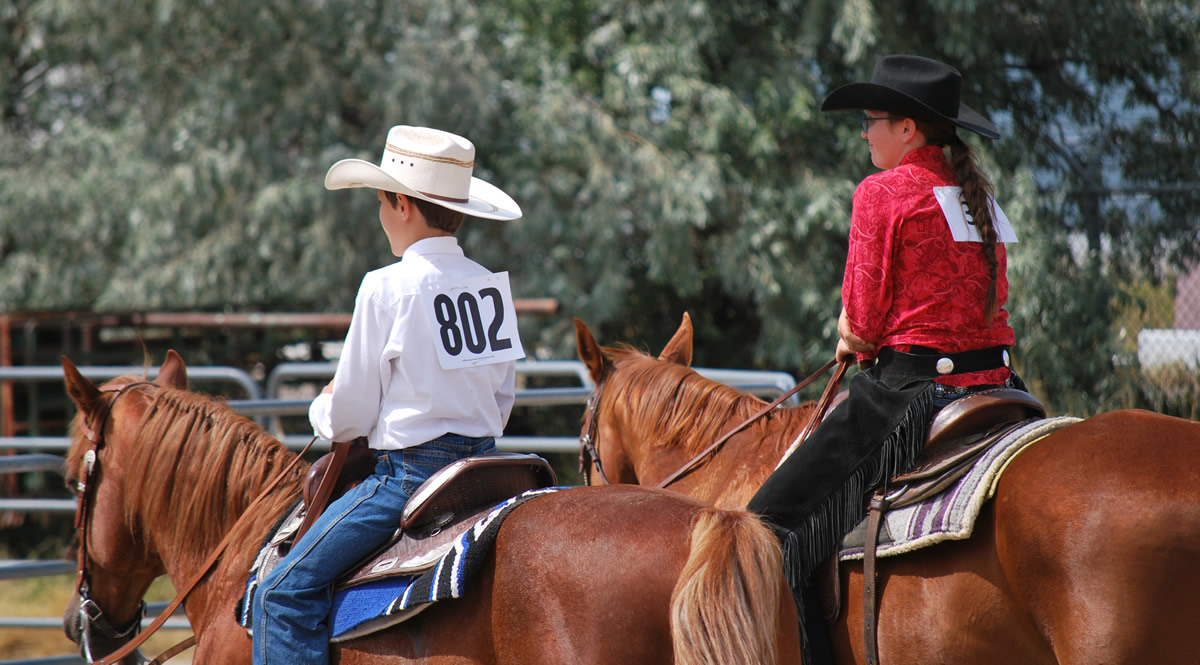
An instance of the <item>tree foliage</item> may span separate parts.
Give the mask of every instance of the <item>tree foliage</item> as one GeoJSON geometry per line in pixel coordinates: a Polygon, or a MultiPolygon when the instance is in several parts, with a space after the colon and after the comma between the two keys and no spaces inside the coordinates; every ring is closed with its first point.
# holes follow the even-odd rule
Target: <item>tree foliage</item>
{"type": "Polygon", "coordinates": [[[499,0],[321,1],[11,0],[0,11],[0,310],[244,309],[349,311],[361,274],[392,259],[376,223],[375,199],[360,192],[325,192],[324,171],[340,157],[376,160],[390,124],[432,125],[468,136],[478,145],[477,175],[504,188],[522,204],[526,218],[508,225],[472,220],[461,233],[470,253],[494,269],[510,269],[518,296],[558,298],[564,316],[524,322],[525,344],[544,356],[573,356],[571,316],[584,318],[605,339],[660,345],[688,310],[697,321],[697,364],[771,368],[807,374],[833,351],[850,197],[856,183],[873,170],[853,116],[817,112],[822,97],[836,85],[869,78],[876,54],[908,52],[944,59],[964,72],[966,101],[998,121],[1006,136],[994,144],[972,138],[1023,241],[1011,249],[1012,311],[1025,373],[1051,394],[1103,395],[1110,387],[1115,344],[1111,310],[1123,280],[1158,275],[1200,255],[1195,231],[1200,200],[1200,14],[1188,0],[984,3],[971,0],[741,0],[713,1],[499,0]]]}

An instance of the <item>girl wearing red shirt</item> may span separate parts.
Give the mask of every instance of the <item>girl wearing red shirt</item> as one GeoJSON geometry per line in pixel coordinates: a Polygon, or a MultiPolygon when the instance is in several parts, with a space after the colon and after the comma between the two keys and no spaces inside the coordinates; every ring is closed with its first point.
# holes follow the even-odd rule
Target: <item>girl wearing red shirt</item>
{"type": "Polygon", "coordinates": [[[883,170],[863,180],[854,193],[848,254],[843,283],[837,359],[853,356],[874,366],[853,376],[848,396],[767,480],[747,506],[773,525],[783,540],[786,570],[797,597],[806,636],[805,662],[821,661],[824,637],[811,629],[821,618],[806,621],[803,601],[813,569],[837,549],[839,541],[861,520],[864,492],[914,465],[933,416],[949,402],[966,394],[1003,385],[1025,388],[1011,368],[1009,349],[1015,338],[1003,306],[1008,296],[1004,242],[1016,239],[992,197],[992,187],[956,130],[962,128],[993,140],[1000,135],[991,123],[960,101],[961,74],[944,63],[915,56],[879,57],[871,82],[838,87],[825,99],[821,110],[862,110],[862,137],[867,140],[873,164],[883,170]]]}

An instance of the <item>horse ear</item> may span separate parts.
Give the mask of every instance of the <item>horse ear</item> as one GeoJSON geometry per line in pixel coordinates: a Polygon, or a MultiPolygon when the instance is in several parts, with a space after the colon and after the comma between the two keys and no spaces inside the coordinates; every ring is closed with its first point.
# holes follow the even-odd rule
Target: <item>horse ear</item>
{"type": "Polygon", "coordinates": [[[693,329],[689,314],[685,312],[680,326],[672,338],[667,344],[659,356],[659,360],[666,362],[678,364],[685,366],[690,366],[692,361],[693,339],[693,329]]]}
{"type": "Polygon", "coordinates": [[[65,384],[67,393],[80,411],[85,413],[90,412],[93,404],[100,399],[101,393],[95,384],[80,373],[76,366],[65,355],[61,357],[63,367],[65,384]]]}
{"type": "Polygon", "coordinates": [[[156,382],[158,384],[183,390],[187,390],[187,372],[185,363],[181,356],[171,348],[167,352],[166,357],[159,370],[156,382]]]}
{"type": "Polygon", "coordinates": [[[577,341],[577,353],[580,359],[589,370],[592,379],[595,384],[600,384],[610,368],[610,362],[603,352],[586,324],[578,318],[574,318],[577,341]]]}

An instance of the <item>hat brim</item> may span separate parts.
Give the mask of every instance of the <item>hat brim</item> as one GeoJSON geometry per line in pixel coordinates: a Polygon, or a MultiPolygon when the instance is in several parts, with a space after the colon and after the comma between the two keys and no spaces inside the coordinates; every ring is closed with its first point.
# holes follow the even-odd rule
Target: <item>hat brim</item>
{"type": "Polygon", "coordinates": [[[435,197],[412,189],[390,175],[373,163],[357,159],[345,159],[334,164],[326,174],[324,185],[329,190],[352,188],[369,188],[394,192],[421,199],[471,216],[502,221],[514,220],[523,216],[520,207],[511,197],[497,187],[477,178],[471,177],[467,202],[453,201],[435,197]]]}
{"type": "Polygon", "coordinates": [[[990,139],[1000,139],[1000,134],[995,125],[967,105],[960,103],[957,118],[946,116],[911,96],[892,88],[872,83],[863,82],[844,85],[831,92],[822,103],[820,111],[855,110],[878,110],[923,120],[947,122],[968,130],[990,139]]]}

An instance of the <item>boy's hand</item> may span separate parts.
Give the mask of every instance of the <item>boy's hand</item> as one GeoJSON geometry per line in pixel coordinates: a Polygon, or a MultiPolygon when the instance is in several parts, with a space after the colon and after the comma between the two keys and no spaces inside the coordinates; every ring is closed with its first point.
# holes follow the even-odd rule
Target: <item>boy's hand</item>
{"type": "Polygon", "coordinates": [[[325,385],[321,392],[323,394],[331,394],[333,391],[333,382],[332,380],[327,384],[325,385]]]}

